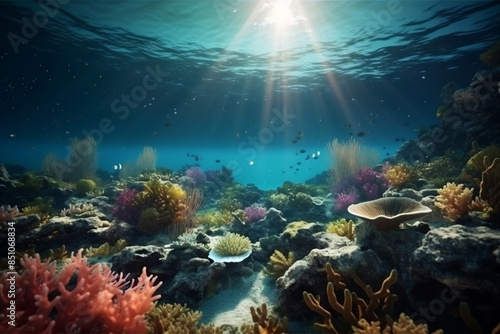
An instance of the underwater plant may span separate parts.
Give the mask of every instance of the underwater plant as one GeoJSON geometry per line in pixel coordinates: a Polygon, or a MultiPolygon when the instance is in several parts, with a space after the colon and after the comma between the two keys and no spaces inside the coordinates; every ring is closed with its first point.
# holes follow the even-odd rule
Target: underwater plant
{"type": "Polygon", "coordinates": [[[250,255],[252,251],[252,247],[251,242],[249,238],[236,233],[229,232],[219,239],[214,243],[208,257],[217,262],[240,262],[246,258],[250,255]]]}
{"type": "Polygon", "coordinates": [[[116,199],[115,201],[115,205],[113,208],[113,215],[122,220],[132,224],[137,224],[140,213],[140,208],[134,206],[134,202],[137,191],[134,189],[124,189],[116,199]]]}

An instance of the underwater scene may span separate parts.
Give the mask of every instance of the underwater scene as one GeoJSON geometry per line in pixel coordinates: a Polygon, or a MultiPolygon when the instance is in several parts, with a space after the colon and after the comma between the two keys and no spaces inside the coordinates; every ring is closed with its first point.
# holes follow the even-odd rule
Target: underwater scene
{"type": "Polygon", "coordinates": [[[446,334],[500,333],[500,1],[308,0],[85,0],[1,0],[0,5],[0,333],[307,334],[323,333],[446,334]]]}

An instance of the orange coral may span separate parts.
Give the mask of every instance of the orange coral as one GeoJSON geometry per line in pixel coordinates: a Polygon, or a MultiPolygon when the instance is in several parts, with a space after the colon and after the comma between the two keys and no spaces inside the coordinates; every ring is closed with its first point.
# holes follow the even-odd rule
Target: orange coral
{"type": "Polygon", "coordinates": [[[147,276],[145,267],[136,284],[131,283],[128,288],[127,276],[114,274],[106,264],[87,265],[87,260],[82,255],[82,249],[76,255],[71,257],[71,261],[57,275],[55,262],[41,262],[39,255],[32,257],[25,256],[20,262],[24,269],[22,274],[4,273],[0,279],[0,306],[3,314],[0,314],[0,332],[5,333],[34,332],[46,334],[68,332],[77,333],[146,333],[144,313],[153,307],[153,301],[159,299],[160,295],[152,296],[162,283],[154,285],[157,277],[147,276]],[[8,310],[7,307],[13,299],[9,294],[15,281],[15,310],[8,310]],[[14,319],[15,326],[10,325],[10,315],[14,319]]]}

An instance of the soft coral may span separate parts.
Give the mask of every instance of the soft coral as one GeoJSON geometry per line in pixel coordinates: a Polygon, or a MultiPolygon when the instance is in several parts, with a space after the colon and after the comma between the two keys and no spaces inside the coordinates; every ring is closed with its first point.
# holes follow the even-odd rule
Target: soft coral
{"type": "Polygon", "coordinates": [[[152,307],[155,300],[159,299],[160,295],[152,296],[162,283],[154,284],[157,278],[146,274],[146,267],[134,285],[133,279],[128,288],[127,276],[113,273],[107,265],[103,264],[88,265],[81,249],[57,275],[55,263],[42,262],[39,256],[31,257],[26,256],[20,261],[24,269],[22,274],[3,274],[0,280],[0,306],[6,311],[9,301],[7,294],[10,286],[8,278],[14,276],[16,286],[15,307],[15,327],[10,325],[7,314],[0,314],[0,332],[4,333],[15,332],[28,332],[49,334],[54,333],[82,333],[86,332],[101,333],[146,333],[144,314],[152,307]]]}

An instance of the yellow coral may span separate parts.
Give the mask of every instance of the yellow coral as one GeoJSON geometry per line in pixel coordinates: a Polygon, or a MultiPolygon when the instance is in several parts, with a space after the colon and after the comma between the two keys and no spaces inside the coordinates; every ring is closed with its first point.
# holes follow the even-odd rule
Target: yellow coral
{"type": "Polygon", "coordinates": [[[251,307],[250,310],[252,318],[253,325],[245,325],[247,324],[241,326],[241,332],[244,334],[282,334],[286,333],[287,329],[287,318],[284,316],[282,320],[272,317],[268,317],[267,305],[265,303],[258,307],[251,307]]]}
{"type": "Polygon", "coordinates": [[[271,255],[270,260],[267,264],[264,270],[264,275],[272,277],[276,279],[284,275],[284,274],[292,265],[296,260],[294,256],[293,252],[289,252],[287,258],[284,254],[277,250],[271,255]]]}
{"type": "Polygon", "coordinates": [[[436,197],[435,206],[439,208],[443,213],[444,217],[450,221],[454,221],[459,218],[467,215],[471,211],[481,211],[486,214],[489,214],[492,210],[489,205],[488,202],[478,197],[473,200],[473,193],[474,189],[464,188],[463,184],[456,185],[455,183],[448,183],[444,187],[438,190],[439,195],[436,197]]]}
{"type": "Polygon", "coordinates": [[[347,221],[344,217],[333,222],[328,223],[326,227],[326,232],[331,233],[337,234],[337,235],[346,237],[350,240],[352,241],[355,239],[354,228],[354,224],[352,220],[347,221]]]}
{"type": "Polygon", "coordinates": [[[125,239],[120,239],[116,241],[115,245],[111,246],[107,242],[96,248],[90,247],[89,248],[85,250],[85,256],[88,257],[102,256],[106,256],[117,253],[124,249],[127,245],[127,243],[125,239]]]}
{"type": "Polygon", "coordinates": [[[388,169],[385,176],[392,186],[397,187],[395,188],[400,188],[406,184],[411,182],[415,180],[415,171],[406,164],[401,163],[393,166],[388,169]]]}
{"type": "Polygon", "coordinates": [[[205,325],[198,326],[198,322],[202,315],[202,313],[197,311],[193,311],[186,306],[187,305],[173,304],[167,304],[157,305],[145,314],[145,319],[147,323],[148,334],[196,334],[200,333],[207,334],[222,334],[223,332],[222,328],[216,327],[214,325],[204,326],[205,325]]]}

